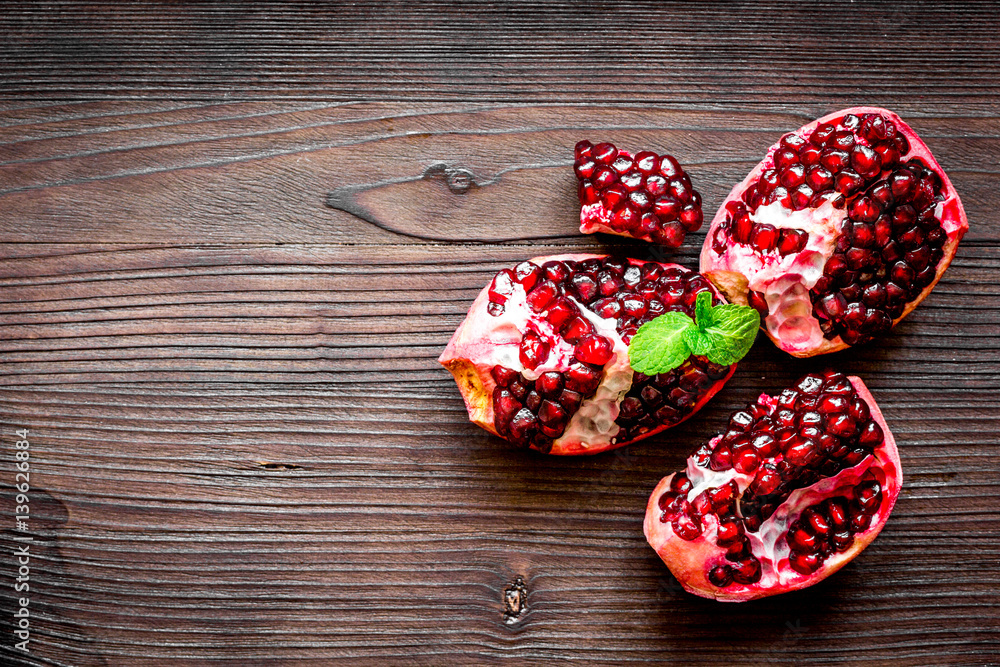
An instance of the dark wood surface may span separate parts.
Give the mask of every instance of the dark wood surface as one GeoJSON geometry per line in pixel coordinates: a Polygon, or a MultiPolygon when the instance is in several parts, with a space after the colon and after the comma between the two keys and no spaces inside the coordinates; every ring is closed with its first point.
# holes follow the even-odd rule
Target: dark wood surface
{"type": "MultiPolygon", "coordinates": [[[[8,547],[0,558],[0,663],[7,665],[363,664],[552,664],[556,663],[988,665],[1000,654],[1000,473],[998,393],[1000,389],[1000,43],[995,3],[774,4],[546,3],[141,4],[8,2],[0,12],[0,511],[3,546],[13,545],[14,430],[28,427],[31,441],[31,655],[12,650],[14,560],[8,547]],[[529,256],[580,249],[615,249],[648,257],[644,245],[578,235],[571,146],[584,136],[669,151],[687,163],[709,213],[779,135],[822,113],[855,104],[881,104],[904,114],[947,169],[967,208],[972,229],[935,293],[882,343],[815,360],[794,360],[761,339],[726,387],[696,418],[647,442],[594,458],[550,458],[516,451],[468,423],[458,392],[436,358],[479,289],[497,269],[529,256]],[[640,525],[649,490],[744,402],[826,363],[862,375],[900,442],[906,485],[881,538],[841,572],[810,590],[741,605],[721,605],[685,594],[644,541],[640,525]]],[[[701,232],[676,253],[676,261],[695,267],[701,232]]]]}

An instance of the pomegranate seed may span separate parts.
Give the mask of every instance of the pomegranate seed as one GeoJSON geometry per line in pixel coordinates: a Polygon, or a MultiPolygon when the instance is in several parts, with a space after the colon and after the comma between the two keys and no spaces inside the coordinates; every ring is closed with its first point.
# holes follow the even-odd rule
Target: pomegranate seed
{"type": "Polygon", "coordinates": [[[588,157],[577,160],[574,165],[574,169],[576,174],[579,179],[589,179],[597,168],[598,164],[596,161],[588,157]]]}
{"type": "Polygon", "coordinates": [[[827,169],[833,174],[836,174],[850,165],[850,155],[847,151],[836,148],[825,148],[821,153],[820,160],[820,164],[827,169]]]}
{"type": "Polygon", "coordinates": [[[724,587],[729,585],[733,579],[733,568],[727,565],[717,565],[709,572],[708,577],[709,581],[714,585],[718,587],[724,587]]]}
{"type": "Polygon", "coordinates": [[[637,170],[633,170],[621,176],[620,179],[621,184],[630,192],[634,192],[643,187],[644,178],[643,173],[637,170]]]}
{"type": "Polygon", "coordinates": [[[739,562],[733,569],[733,579],[738,583],[747,585],[755,583],[760,580],[761,574],[761,567],[760,563],[756,558],[750,557],[749,559],[739,562]]]}
{"type": "Polygon", "coordinates": [[[701,527],[696,519],[686,514],[680,514],[671,521],[671,525],[675,533],[683,539],[689,541],[693,540],[701,535],[701,527]]]}
{"type": "Polygon", "coordinates": [[[854,134],[849,130],[838,130],[832,135],[830,143],[831,146],[845,150],[849,150],[853,148],[856,142],[854,134]]]}
{"type": "Polygon", "coordinates": [[[576,160],[580,160],[582,158],[590,158],[593,154],[593,146],[589,140],[581,140],[575,145],[574,152],[574,156],[576,160]]]}
{"type": "Polygon", "coordinates": [[[583,338],[577,345],[575,349],[575,354],[576,358],[583,362],[599,366],[602,366],[608,362],[613,355],[613,347],[612,343],[608,338],[598,335],[590,335],[583,338]]]}
{"type": "Polygon", "coordinates": [[[808,146],[799,152],[799,161],[804,165],[808,167],[809,166],[817,165],[821,155],[820,149],[814,146],[808,146]]]}
{"type": "Polygon", "coordinates": [[[864,532],[869,528],[871,521],[871,515],[865,514],[860,514],[856,515],[852,515],[850,523],[850,531],[855,534],[864,532]]]}
{"type": "Polygon", "coordinates": [[[519,373],[511,369],[501,366],[495,366],[491,371],[491,375],[498,386],[506,388],[516,379],[519,377],[519,373]]]}
{"type": "Polygon", "coordinates": [[[754,225],[749,216],[745,212],[734,220],[734,237],[738,242],[745,243],[750,241],[751,236],[754,225]]]}
{"type": "Polygon", "coordinates": [[[594,333],[594,327],[588,320],[582,317],[576,317],[569,323],[563,332],[563,338],[568,342],[572,344],[576,344],[586,336],[590,334],[594,333]]]}
{"type": "Polygon", "coordinates": [[[515,414],[508,427],[511,439],[517,444],[526,444],[532,435],[537,426],[537,420],[535,415],[527,408],[523,408],[515,414]]]}
{"type": "Polygon", "coordinates": [[[685,230],[682,224],[675,222],[668,222],[653,234],[653,238],[656,242],[671,248],[678,248],[684,240],[685,230]]]}
{"type": "Polygon", "coordinates": [[[760,251],[765,252],[772,250],[777,246],[778,234],[774,226],[764,223],[760,223],[755,225],[751,234],[750,242],[760,251]]]}
{"type": "Polygon", "coordinates": [[[490,301],[495,303],[504,304],[509,296],[513,294],[515,279],[513,272],[507,268],[497,273],[492,282],[489,292],[490,301]]]}
{"type": "Polygon", "coordinates": [[[827,123],[818,126],[814,131],[810,138],[810,142],[819,147],[824,147],[837,129],[832,125],[827,123]]]}
{"type": "Polygon", "coordinates": [[[710,466],[712,470],[721,471],[732,468],[731,451],[727,445],[721,444],[711,453],[710,466]]]}
{"type": "Polygon", "coordinates": [[[791,192],[790,196],[792,207],[795,211],[803,210],[812,204],[815,192],[807,185],[803,184],[791,192]]]}
{"type": "Polygon", "coordinates": [[[568,389],[564,389],[559,396],[559,403],[564,406],[569,413],[574,413],[579,407],[583,398],[581,394],[575,391],[568,389]]]}
{"type": "Polygon", "coordinates": [[[684,173],[678,161],[670,155],[665,155],[660,158],[659,169],[660,174],[669,179],[671,179],[684,173]]]}
{"type": "Polygon", "coordinates": [[[861,176],[849,169],[844,169],[837,174],[835,178],[835,190],[844,195],[850,195],[857,191],[863,183],[861,176]]]}
{"type": "Polygon", "coordinates": [[[816,545],[817,537],[801,527],[798,527],[788,534],[787,539],[790,546],[798,547],[803,550],[810,551],[816,545]]]}
{"type": "Polygon", "coordinates": [[[517,265],[514,269],[514,274],[516,281],[522,285],[526,292],[530,291],[536,284],[542,273],[541,268],[529,261],[525,261],[517,265]]]}
{"type": "Polygon", "coordinates": [[[752,290],[748,292],[748,302],[751,307],[758,311],[762,319],[767,317],[769,313],[767,302],[763,293],[752,290]]]}
{"type": "Polygon", "coordinates": [[[645,190],[654,199],[663,195],[666,191],[668,183],[667,179],[658,174],[652,174],[645,179],[645,190]]]}
{"type": "Polygon", "coordinates": [[[746,448],[739,451],[735,456],[733,460],[733,466],[738,472],[748,474],[754,472],[758,467],[760,462],[756,453],[750,448],[746,448]]]}
{"type": "Polygon", "coordinates": [[[600,372],[583,363],[572,363],[565,374],[565,385],[567,389],[585,395],[589,395],[595,391],[599,385],[601,376],[600,372]]]}
{"type": "Polygon", "coordinates": [[[558,403],[548,399],[544,399],[539,407],[538,418],[541,423],[545,425],[555,426],[558,425],[560,429],[564,428],[569,416],[565,409],[558,403]]]}
{"type": "Polygon", "coordinates": [[[788,148],[784,148],[777,151],[774,156],[774,163],[775,167],[779,172],[796,163],[798,156],[796,152],[788,148]]]}
{"type": "Polygon", "coordinates": [[[851,152],[851,164],[855,171],[862,176],[870,178],[877,175],[881,170],[881,161],[878,154],[870,147],[862,145],[856,145],[851,152]]]}
{"type": "Polygon", "coordinates": [[[611,164],[611,168],[620,176],[625,174],[633,169],[634,163],[632,159],[619,151],[619,154],[611,164]]]}
{"type": "Polygon", "coordinates": [[[634,160],[636,166],[643,174],[648,175],[653,174],[657,169],[659,165],[659,160],[657,155],[650,151],[641,151],[635,155],[634,160]]]}
{"type": "Polygon", "coordinates": [[[822,563],[821,557],[817,554],[792,552],[789,557],[789,564],[795,571],[805,575],[811,574],[817,570],[822,563]]]}
{"type": "Polygon", "coordinates": [[[884,442],[884,434],[882,428],[877,422],[869,421],[865,425],[861,430],[859,437],[859,444],[870,449],[876,447],[884,442]]]}
{"type": "Polygon", "coordinates": [[[681,493],[686,494],[693,487],[687,476],[681,473],[674,477],[674,478],[671,482],[671,489],[676,493],[681,493]]]}
{"type": "Polygon", "coordinates": [[[534,369],[546,360],[550,352],[549,344],[542,340],[538,335],[528,330],[523,336],[519,349],[519,358],[524,367],[530,369],[534,369]]]}
{"type": "Polygon", "coordinates": [[[562,373],[552,371],[541,374],[535,383],[535,389],[541,396],[549,398],[557,398],[562,393],[563,385],[562,373]]]}
{"type": "Polygon", "coordinates": [[[720,523],[717,532],[717,543],[721,546],[726,546],[732,543],[742,535],[741,524],[732,521],[720,523]]]}

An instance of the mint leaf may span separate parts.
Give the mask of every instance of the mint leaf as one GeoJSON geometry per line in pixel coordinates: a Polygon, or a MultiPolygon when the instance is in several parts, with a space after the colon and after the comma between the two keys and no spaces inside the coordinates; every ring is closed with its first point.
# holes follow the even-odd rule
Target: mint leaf
{"type": "MultiPolygon", "coordinates": [[[[707,326],[711,323],[712,319],[711,313],[713,308],[712,304],[713,294],[709,291],[699,292],[696,298],[695,307],[695,321],[700,330],[704,331],[707,326]]],[[[695,353],[699,355],[704,353],[695,353]]]]}
{"type": "Polygon", "coordinates": [[[706,334],[696,327],[683,331],[683,339],[692,354],[703,356],[709,353],[713,348],[713,342],[706,334]]]}
{"type": "Polygon", "coordinates": [[[711,348],[705,355],[711,361],[718,364],[729,365],[737,362],[745,356],[753,344],[760,326],[760,315],[756,310],[748,306],[733,304],[721,304],[711,309],[709,320],[703,324],[699,321],[699,328],[711,343],[711,348]]]}
{"type": "Polygon", "coordinates": [[[632,339],[628,349],[630,364],[635,371],[649,375],[653,375],[667,372],[679,366],[690,356],[691,352],[684,340],[685,332],[693,330],[697,332],[695,322],[686,314],[678,312],[668,312],[641,326],[632,339]]]}

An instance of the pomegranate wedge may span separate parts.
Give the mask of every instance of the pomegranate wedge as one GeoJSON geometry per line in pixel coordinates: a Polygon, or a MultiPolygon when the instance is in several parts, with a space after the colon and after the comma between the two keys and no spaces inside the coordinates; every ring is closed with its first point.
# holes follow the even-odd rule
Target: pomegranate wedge
{"type": "Polygon", "coordinates": [[[669,155],[658,155],[650,151],[640,151],[634,155],[607,142],[594,145],[585,140],[576,144],[574,169],[579,182],[579,195],[581,206],[580,233],[602,232],[654,242],[672,248],[679,248],[688,232],[697,230],[703,224],[702,198],[693,187],[689,177],[675,158],[669,155]]]}
{"type": "Polygon", "coordinates": [[[676,265],[605,256],[576,254],[534,258],[502,271],[480,293],[439,360],[454,375],[473,422],[517,445],[552,454],[594,454],[644,438],[686,420],[716,393],[735,370],[735,364],[722,365],[693,354],[672,370],[649,376],[634,371],[630,364],[628,345],[641,326],[668,312],[694,316],[698,294],[708,293],[703,299],[719,304],[722,300],[702,275],[676,265]]]}
{"type": "Polygon", "coordinates": [[[647,505],[644,526],[646,538],[685,589],[697,595],[724,601],[739,602],[808,587],[833,574],[860,553],[881,531],[899,494],[903,476],[894,439],[870,393],[860,379],[829,371],[803,377],[797,384],[774,397],[763,393],[756,403],[732,414],[727,429],[689,457],[686,470],[666,477],[656,486],[647,505]]]}
{"type": "Polygon", "coordinates": [[[896,114],[880,108],[858,107],[833,113],[784,136],[740,184],[733,189],[711,223],[701,255],[700,270],[735,303],[749,303],[760,312],[766,332],[778,347],[800,358],[831,352],[866,342],[887,331],[909,313],[929,294],[952,260],[969,222],[952,184],[923,141],[896,114]]]}

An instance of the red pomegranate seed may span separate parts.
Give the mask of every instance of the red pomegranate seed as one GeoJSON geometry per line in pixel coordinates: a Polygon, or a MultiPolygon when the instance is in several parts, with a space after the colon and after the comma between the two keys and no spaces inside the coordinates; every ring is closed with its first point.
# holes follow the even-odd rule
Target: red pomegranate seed
{"type": "Polygon", "coordinates": [[[519,357],[523,366],[528,369],[533,369],[537,367],[547,359],[550,349],[549,344],[544,341],[534,332],[528,331],[523,335],[519,350],[519,357]]]}
{"type": "Polygon", "coordinates": [[[780,254],[783,256],[800,252],[806,247],[808,240],[808,235],[805,231],[797,229],[784,228],[780,230],[777,248],[780,254]]]}
{"type": "Polygon", "coordinates": [[[526,295],[526,300],[533,312],[537,313],[546,309],[559,296],[559,290],[557,285],[553,281],[545,280],[540,283],[530,292],[526,295]]]}
{"type": "Polygon", "coordinates": [[[576,317],[569,323],[563,333],[563,338],[568,342],[572,344],[576,344],[586,336],[590,334],[594,333],[594,327],[588,320],[582,317],[576,317]]]}
{"type": "Polygon", "coordinates": [[[778,233],[774,226],[764,223],[759,223],[755,225],[751,234],[750,242],[760,251],[765,252],[772,250],[777,246],[778,238],[778,233]]]}
{"type": "Polygon", "coordinates": [[[593,153],[593,146],[590,141],[582,140],[575,145],[574,154],[576,160],[592,157],[593,153]]]}
{"type": "Polygon", "coordinates": [[[497,303],[504,304],[509,296],[513,293],[515,280],[513,272],[507,268],[497,273],[492,282],[489,292],[490,301],[497,303]]]}
{"type": "Polygon", "coordinates": [[[583,362],[599,366],[602,366],[608,362],[613,355],[613,344],[608,338],[598,335],[590,335],[583,338],[577,345],[575,349],[575,354],[576,358],[583,362]]]}
{"type": "Polygon", "coordinates": [[[515,279],[522,285],[526,292],[529,292],[535,285],[542,274],[541,268],[529,261],[525,261],[517,265],[514,269],[515,279]]]}

